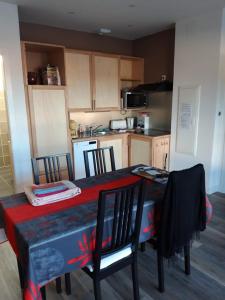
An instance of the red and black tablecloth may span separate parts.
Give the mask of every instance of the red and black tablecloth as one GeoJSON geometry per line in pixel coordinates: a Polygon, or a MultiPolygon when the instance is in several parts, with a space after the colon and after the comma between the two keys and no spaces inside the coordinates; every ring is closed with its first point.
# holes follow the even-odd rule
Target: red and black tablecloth
{"type": "MultiPolygon", "coordinates": [[[[25,278],[24,300],[41,300],[40,287],[52,280],[64,274],[83,267],[92,263],[92,252],[95,246],[95,233],[97,210],[97,202],[100,190],[105,190],[123,186],[137,181],[141,178],[131,174],[131,170],[137,167],[122,169],[117,171],[94,177],[77,181],[74,183],[83,190],[81,194],[73,198],[53,204],[38,207],[34,207],[30,205],[24,193],[13,195],[0,200],[0,227],[4,228],[8,239],[21,264],[25,278]]],[[[157,215],[156,209],[163,196],[165,185],[148,180],[146,180],[145,187],[145,201],[141,229],[140,242],[146,241],[154,235],[156,230],[157,215]]],[[[208,219],[211,219],[212,209],[211,204],[206,200],[208,219]]],[[[111,238],[110,234],[110,230],[105,233],[104,244],[110,243],[111,238]]],[[[110,206],[110,198],[109,201],[109,216],[106,220],[107,224],[106,228],[110,229],[111,221],[110,206]]]]}

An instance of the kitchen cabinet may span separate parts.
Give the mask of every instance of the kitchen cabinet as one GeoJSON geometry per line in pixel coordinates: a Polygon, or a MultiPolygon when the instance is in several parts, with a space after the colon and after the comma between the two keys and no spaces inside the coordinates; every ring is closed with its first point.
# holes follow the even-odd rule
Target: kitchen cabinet
{"type": "Polygon", "coordinates": [[[91,55],[87,53],[76,52],[71,50],[71,51],[67,50],[65,55],[66,67],[67,88],[68,108],[72,110],[77,110],[84,111],[92,109],[92,93],[91,70],[91,55]]]}
{"type": "Polygon", "coordinates": [[[169,155],[170,141],[170,137],[166,136],[168,137],[162,137],[154,138],[152,147],[153,149],[153,161],[152,165],[155,167],[168,170],[169,168],[169,155]]]}
{"type": "MultiPolygon", "coordinates": [[[[32,72],[37,75],[41,69],[46,68],[48,64],[58,67],[60,78],[60,85],[64,86],[66,85],[65,70],[65,62],[64,55],[65,47],[60,45],[45,44],[41,43],[31,42],[23,41],[25,42],[21,42],[22,57],[24,76],[24,81],[27,86],[28,84],[28,73],[32,72]]],[[[37,76],[36,80],[37,80],[36,84],[40,85],[44,85],[41,79],[37,76]]]]}
{"type": "Polygon", "coordinates": [[[147,136],[129,135],[129,165],[131,166],[139,164],[144,164],[152,166],[157,168],[169,170],[169,156],[170,140],[170,136],[153,137],[147,136]]]}
{"type": "Polygon", "coordinates": [[[126,81],[137,81],[143,82],[144,78],[144,60],[140,58],[121,58],[120,61],[120,79],[126,81]]]}
{"type": "Polygon", "coordinates": [[[30,86],[28,91],[29,93],[29,107],[30,115],[31,131],[33,156],[41,156],[62,153],[69,152],[68,140],[67,121],[66,102],[65,97],[65,93],[64,88],[60,87],[52,89],[49,87],[41,88],[33,86],[33,87],[30,86]]]}
{"type": "Polygon", "coordinates": [[[143,137],[137,135],[135,136],[130,136],[129,139],[129,165],[131,166],[139,164],[142,164],[151,165],[151,148],[152,150],[151,143],[151,139],[143,137]]]}
{"type": "Polygon", "coordinates": [[[119,77],[119,61],[118,57],[113,57],[102,55],[104,56],[98,55],[94,55],[93,58],[94,88],[93,86],[94,94],[94,109],[97,110],[106,110],[104,109],[112,110],[120,108],[120,104],[119,77]]]}
{"type": "MultiPolygon", "coordinates": [[[[98,138],[99,143],[99,147],[106,147],[113,146],[115,161],[116,169],[119,169],[124,168],[128,166],[128,152],[127,135],[125,134],[123,135],[108,136],[106,137],[98,138]]],[[[106,157],[106,163],[107,161],[109,162],[110,161],[109,156],[107,159],[106,157]]]]}
{"type": "Polygon", "coordinates": [[[67,85],[68,107],[70,111],[88,111],[95,110],[99,111],[112,110],[118,110],[120,107],[119,70],[119,59],[117,56],[101,55],[94,54],[91,52],[86,52],[70,50],[66,50],[66,71],[67,85]]]}

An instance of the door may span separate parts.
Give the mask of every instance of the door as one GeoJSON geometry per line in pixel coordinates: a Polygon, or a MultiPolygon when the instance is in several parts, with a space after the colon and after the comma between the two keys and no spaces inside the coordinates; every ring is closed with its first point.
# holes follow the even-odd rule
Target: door
{"type": "Polygon", "coordinates": [[[119,58],[95,55],[93,57],[93,62],[94,84],[94,110],[103,110],[108,109],[112,110],[120,108],[120,104],[119,97],[120,99],[119,80],[119,58]]]}
{"type": "MultiPolygon", "coordinates": [[[[118,139],[104,140],[106,139],[101,140],[100,138],[100,147],[106,147],[113,146],[115,160],[115,164],[116,170],[119,169],[123,168],[123,139],[121,138],[116,138],[118,139]]],[[[106,157],[106,167],[107,171],[111,171],[110,162],[110,158],[109,153],[107,150],[106,157]]]]}
{"type": "Polygon", "coordinates": [[[79,110],[83,111],[92,109],[92,94],[91,71],[91,55],[85,53],[81,53],[72,51],[65,53],[66,67],[67,93],[68,97],[68,108],[71,110],[79,110]]]}
{"type": "Polygon", "coordinates": [[[58,154],[62,153],[69,152],[68,140],[67,121],[65,98],[64,89],[59,89],[49,88],[41,89],[33,87],[29,87],[29,94],[30,114],[32,134],[33,150],[33,156],[42,156],[54,154],[58,154]]]}
{"type": "Polygon", "coordinates": [[[136,138],[132,136],[130,138],[129,161],[129,165],[132,166],[139,164],[151,165],[151,140],[147,138],[147,139],[140,138],[136,138]]]}
{"type": "Polygon", "coordinates": [[[14,182],[13,169],[11,157],[11,146],[9,126],[8,115],[6,94],[5,90],[4,81],[3,60],[0,54],[0,196],[6,196],[14,193],[14,182]]]}

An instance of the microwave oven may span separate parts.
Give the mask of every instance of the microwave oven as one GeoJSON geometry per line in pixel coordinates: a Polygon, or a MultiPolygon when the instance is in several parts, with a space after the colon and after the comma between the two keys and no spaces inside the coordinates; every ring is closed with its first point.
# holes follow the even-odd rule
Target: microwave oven
{"type": "Polygon", "coordinates": [[[123,92],[123,109],[136,108],[143,107],[147,106],[147,97],[145,93],[141,92],[138,92],[127,91],[123,92]]]}

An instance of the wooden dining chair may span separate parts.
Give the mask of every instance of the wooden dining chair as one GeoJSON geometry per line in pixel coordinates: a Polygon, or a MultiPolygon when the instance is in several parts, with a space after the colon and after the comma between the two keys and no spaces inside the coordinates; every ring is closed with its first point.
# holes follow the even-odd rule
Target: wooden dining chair
{"type": "Polygon", "coordinates": [[[96,235],[96,242],[95,249],[93,253],[93,265],[88,266],[83,269],[93,280],[95,300],[101,300],[101,294],[100,281],[113,274],[121,269],[131,265],[132,272],[134,299],[139,300],[139,288],[137,266],[137,259],[139,239],[142,216],[143,206],[144,201],[143,194],[143,183],[141,179],[140,182],[120,188],[102,191],[100,193],[98,204],[96,235]],[[102,241],[106,238],[105,234],[109,232],[109,219],[110,217],[111,230],[109,242],[106,247],[102,241]]]}
{"type": "Polygon", "coordinates": [[[164,259],[171,259],[177,254],[184,254],[185,275],[190,275],[191,271],[190,264],[190,245],[193,238],[206,228],[206,202],[205,179],[205,174],[203,164],[199,164],[191,168],[179,171],[174,171],[169,174],[168,181],[163,200],[160,206],[160,218],[158,226],[156,238],[149,241],[150,243],[157,252],[158,278],[158,287],[160,292],[165,292],[164,281],[164,259]]]}
{"type": "Polygon", "coordinates": [[[93,175],[98,175],[106,173],[108,171],[114,171],[116,170],[115,166],[115,162],[113,146],[108,147],[100,148],[89,150],[84,151],[84,159],[85,165],[86,177],[89,177],[93,175]],[[91,174],[91,166],[93,166],[93,168],[94,174],[91,174]]]}
{"type": "MultiPolygon", "coordinates": [[[[37,157],[31,159],[34,179],[34,183],[38,185],[40,184],[40,176],[44,176],[47,183],[51,183],[59,181],[63,179],[62,171],[67,171],[67,176],[70,181],[74,180],[71,158],[70,152],[69,153],[61,154],[52,155],[37,157]]],[[[71,294],[71,283],[70,274],[66,272],[65,277],[65,284],[66,294],[69,295],[71,294]]],[[[62,292],[61,282],[61,278],[56,278],[56,290],[58,294],[62,292]]],[[[41,292],[43,300],[47,299],[46,298],[46,291],[45,287],[41,287],[41,292]]]]}
{"type": "Polygon", "coordinates": [[[46,183],[50,183],[62,180],[63,178],[62,172],[67,170],[67,176],[70,181],[73,181],[74,179],[72,166],[71,157],[70,153],[66,153],[64,154],[60,154],[52,155],[37,157],[31,159],[34,179],[35,184],[40,184],[40,176],[45,176],[46,183]]]}

